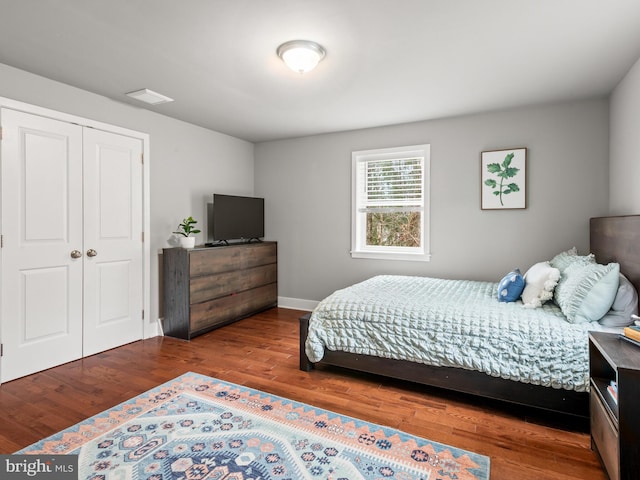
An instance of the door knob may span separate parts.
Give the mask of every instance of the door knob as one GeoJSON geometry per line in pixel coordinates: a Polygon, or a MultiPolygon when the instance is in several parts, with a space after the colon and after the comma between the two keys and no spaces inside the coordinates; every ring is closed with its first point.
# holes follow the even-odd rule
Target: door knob
{"type": "Polygon", "coordinates": [[[70,254],[71,258],[76,259],[82,257],[82,252],[81,252],[77,250],[73,250],[70,254]]]}
{"type": "Polygon", "coordinates": [[[93,249],[89,249],[87,252],[87,256],[90,257],[94,257],[98,255],[97,251],[93,249]]]}

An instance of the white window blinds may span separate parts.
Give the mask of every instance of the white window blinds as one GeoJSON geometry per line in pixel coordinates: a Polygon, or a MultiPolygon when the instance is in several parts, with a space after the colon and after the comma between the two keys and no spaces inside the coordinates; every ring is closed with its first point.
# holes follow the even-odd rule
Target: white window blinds
{"type": "Polygon", "coordinates": [[[365,184],[363,191],[365,197],[362,206],[366,207],[423,206],[423,158],[404,158],[400,159],[375,160],[362,162],[366,172],[364,176],[365,184]]]}

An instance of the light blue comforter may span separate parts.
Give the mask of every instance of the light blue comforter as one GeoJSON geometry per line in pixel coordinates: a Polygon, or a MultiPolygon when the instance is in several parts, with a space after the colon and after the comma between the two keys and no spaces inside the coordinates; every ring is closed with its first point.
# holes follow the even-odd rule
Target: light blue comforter
{"type": "Polygon", "coordinates": [[[458,367],[483,372],[489,375],[539,385],[578,391],[588,391],[588,330],[602,330],[597,322],[589,324],[569,324],[553,301],[537,309],[524,309],[521,302],[510,303],[498,302],[496,298],[497,283],[402,276],[378,276],[334,293],[321,302],[311,316],[305,352],[312,362],[321,361],[325,349],[406,360],[438,366],[458,367]]]}

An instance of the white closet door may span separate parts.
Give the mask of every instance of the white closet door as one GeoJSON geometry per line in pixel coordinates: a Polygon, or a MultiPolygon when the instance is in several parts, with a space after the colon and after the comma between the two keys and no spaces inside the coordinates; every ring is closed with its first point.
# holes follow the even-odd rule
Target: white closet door
{"type": "Polygon", "coordinates": [[[2,227],[3,245],[0,251],[2,263],[1,310],[1,332],[4,351],[0,371],[0,380],[3,382],[82,357],[83,256],[72,258],[82,252],[82,127],[68,123],[2,108],[0,112],[3,134],[1,143],[2,227]]]}
{"type": "Polygon", "coordinates": [[[84,357],[140,339],[143,335],[142,311],[143,307],[143,249],[142,140],[88,128],[84,132],[84,339],[84,357]]]}

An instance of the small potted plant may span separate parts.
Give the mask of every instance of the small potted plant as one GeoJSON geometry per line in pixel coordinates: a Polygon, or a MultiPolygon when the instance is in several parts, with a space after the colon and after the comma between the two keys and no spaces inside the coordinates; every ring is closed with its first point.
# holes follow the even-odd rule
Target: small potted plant
{"type": "Polygon", "coordinates": [[[180,242],[180,246],[184,248],[193,248],[195,245],[195,237],[190,235],[202,232],[193,226],[198,223],[190,216],[184,219],[178,226],[178,230],[173,232],[174,234],[181,235],[179,238],[180,242]]]}

